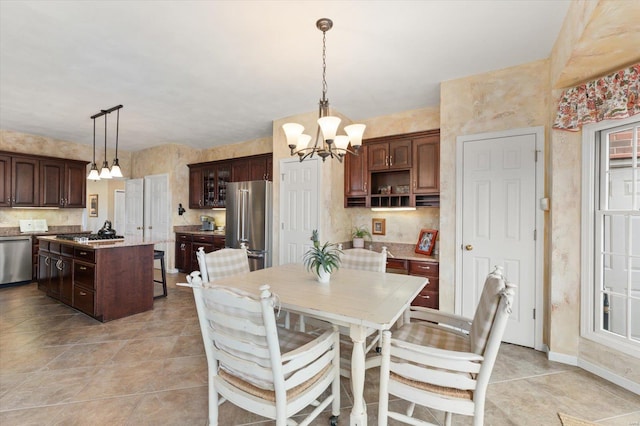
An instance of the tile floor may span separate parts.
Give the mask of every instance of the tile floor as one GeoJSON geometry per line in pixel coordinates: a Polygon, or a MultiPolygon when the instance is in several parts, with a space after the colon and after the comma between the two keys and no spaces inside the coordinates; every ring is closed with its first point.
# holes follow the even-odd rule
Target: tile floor
{"type": "MultiPolygon", "coordinates": [[[[169,275],[169,298],[156,300],[152,311],[103,324],[47,297],[32,284],[0,290],[0,425],[207,425],[207,403],[206,362],[191,289],[175,286],[175,282],[184,282],[184,274],[169,275]]],[[[578,368],[548,361],[543,353],[504,343],[488,389],[485,425],[559,425],[557,411],[606,425],[640,425],[640,397],[578,368]]],[[[220,425],[263,425],[274,424],[225,402],[220,409],[220,425]]],[[[367,372],[366,398],[370,425],[377,425],[378,368],[367,372]]],[[[343,380],[340,425],[348,425],[351,400],[349,380],[343,380]]],[[[416,408],[416,416],[442,425],[444,414],[416,408]]],[[[470,418],[454,416],[454,425],[470,425],[470,418]]],[[[329,412],[317,419],[314,424],[327,425],[329,412]]],[[[393,400],[392,405],[403,405],[403,401],[393,400]]]]}

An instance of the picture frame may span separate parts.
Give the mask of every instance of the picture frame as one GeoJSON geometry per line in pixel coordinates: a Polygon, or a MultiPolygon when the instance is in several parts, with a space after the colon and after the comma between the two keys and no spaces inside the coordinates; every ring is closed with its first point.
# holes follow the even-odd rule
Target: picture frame
{"type": "Polygon", "coordinates": [[[434,248],[438,232],[437,230],[429,229],[421,229],[418,240],[416,245],[415,252],[429,256],[430,256],[434,248]]]}
{"type": "Polygon", "coordinates": [[[98,217],[98,194],[90,194],[89,197],[89,217],[98,217]]]}
{"type": "Polygon", "coordinates": [[[382,218],[373,218],[372,221],[372,234],[377,235],[385,235],[386,231],[386,219],[382,218]]]}

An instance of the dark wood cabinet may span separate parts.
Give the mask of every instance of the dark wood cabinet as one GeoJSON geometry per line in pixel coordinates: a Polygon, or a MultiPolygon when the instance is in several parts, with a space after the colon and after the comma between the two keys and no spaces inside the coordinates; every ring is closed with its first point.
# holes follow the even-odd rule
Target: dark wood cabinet
{"type": "Polygon", "coordinates": [[[3,180],[0,184],[0,207],[11,207],[11,157],[7,155],[0,155],[0,178],[3,180]]]}
{"type": "Polygon", "coordinates": [[[408,259],[392,258],[388,258],[386,272],[390,273],[407,274],[416,276],[420,276],[428,278],[428,282],[418,295],[412,302],[412,306],[420,306],[435,309],[439,309],[439,263],[435,261],[408,259]]]}
{"type": "Polygon", "coordinates": [[[412,275],[427,277],[429,281],[412,303],[415,306],[421,306],[434,309],[439,309],[439,264],[435,262],[413,260],[409,260],[409,274],[412,275]]]}
{"type": "Polygon", "coordinates": [[[413,194],[430,194],[439,193],[439,158],[440,148],[439,135],[435,134],[419,138],[413,139],[413,154],[414,162],[412,170],[413,172],[413,194]]]}
{"type": "Polygon", "coordinates": [[[226,186],[228,182],[235,182],[255,180],[272,180],[272,154],[259,155],[204,163],[189,164],[189,207],[193,209],[207,209],[226,206],[226,186]]]}
{"type": "Polygon", "coordinates": [[[345,207],[368,207],[367,198],[369,181],[368,164],[368,146],[362,145],[358,151],[357,155],[347,154],[344,159],[345,164],[344,169],[344,181],[345,207]]]}
{"type": "Polygon", "coordinates": [[[87,162],[75,160],[1,152],[0,157],[0,174],[3,178],[0,190],[0,207],[59,207],[82,208],[86,207],[86,168],[87,162]]]}
{"type": "Polygon", "coordinates": [[[11,205],[14,207],[28,207],[39,206],[39,188],[40,184],[39,175],[39,160],[27,157],[12,157],[11,167],[12,171],[11,205]]]}
{"type": "Polygon", "coordinates": [[[65,182],[65,164],[63,161],[51,160],[44,160],[40,162],[41,189],[40,190],[40,205],[48,207],[58,207],[63,206],[65,182]]]}
{"type": "Polygon", "coordinates": [[[105,322],[153,309],[153,244],[93,248],[79,243],[59,242],[52,237],[46,237],[40,241],[38,269],[38,288],[47,292],[47,295],[73,307],[99,320],[105,322]]]}
{"type": "Polygon", "coordinates": [[[205,253],[219,250],[225,247],[225,236],[221,235],[190,233],[176,233],[176,250],[175,267],[181,272],[189,273],[199,269],[199,265],[197,259],[196,254],[200,247],[204,248],[205,253]]]}
{"type": "Polygon", "coordinates": [[[189,207],[193,209],[209,209],[215,207],[225,207],[226,195],[226,184],[231,181],[232,168],[230,162],[214,162],[216,163],[192,164],[187,166],[190,168],[189,179],[189,207]]]}
{"type": "Polygon", "coordinates": [[[344,207],[382,207],[386,208],[403,207],[422,207],[439,206],[439,129],[430,131],[384,137],[366,140],[361,149],[366,152],[363,158],[348,156],[345,161],[344,207]]]}
{"type": "Polygon", "coordinates": [[[369,170],[389,170],[410,168],[412,165],[411,157],[412,153],[411,146],[411,138],[407,139],[396,139],[388,141],[380,141],[368,143],[367,146],[369,151],[368,160],[368,166],[369,170]]]}

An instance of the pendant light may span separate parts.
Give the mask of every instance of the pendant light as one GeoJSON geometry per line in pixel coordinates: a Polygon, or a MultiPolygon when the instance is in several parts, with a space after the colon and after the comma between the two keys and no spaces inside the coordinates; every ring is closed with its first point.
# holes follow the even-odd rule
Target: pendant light
{"type": "Polygon", "coordinates": [[[95,125],[96,125],[95,121],[95,117],[92,117],[93,121],[93,162],[92,162],[90,171],[88,176],[87,179],[96,181],[100,180],[100,178],[95,161],[95,125]]]}
{"type": "Polygon", "coordinates": [[[105,137],[105,145],[104,143],[105,153],[104,160],[101,172],[100,173],[100,178],[103,179],[111,179],[111,175],[107,159],[107,116],[106,111],[101,111],[104,113],[105,129],[104,135],[105,137]]]}
{"type": "Polygon", "coordinates": [[[323,33],[322,48],[322,97],[319,102],[319,117],[317,121],[316,138],[313,143],[310,135],[303,134],[304,126],[297,123],[286,123],[282,125],[291,155],[298,155],[301,162],[307,158],[312,158],[315,153],[325,161],[327,157],[334,158],[341,162],[346,153],[357,155],[362,142],[363,134],[366,126],[362,124],[352,124],[344,128],[347,135],[336,135],[341,119],[330,115],[329,101],[326,96],[327,92],[326,71],[326,32],[332,28],[333,24],[332,19],[322,18],[316,22],[316,28],[323,33]],[[352,150],[347,149],[350,142],[352,150]]]}
{"type": "Polygon", "coordinates": [[[117,117],[116,136],[116,140],[115,157],[111,169],[111,177],[115,178],[119,178],[123,177],[119,164],[118,155],[118,146],[119,124],[119,110],[122,106],[121,104],[117,111],[117,117]]]}

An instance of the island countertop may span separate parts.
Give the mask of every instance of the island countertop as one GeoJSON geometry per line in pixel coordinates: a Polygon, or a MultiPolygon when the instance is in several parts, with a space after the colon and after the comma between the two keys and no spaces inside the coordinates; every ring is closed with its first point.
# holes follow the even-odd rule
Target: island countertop
{"type": "Polygon", "coordinates": [[[54,236],[38,236],[37,238],[41,241],[53,242],[68,245],[79,247],[95,249],[106,249],[128,247],[136,246],[153,245],[160,241],[154,241],[142,238],[130,237],[126,237],[122,240],[104,240],[90,241],[86,243],[82,243],[72,240],[61,239],[54,236]]]}

